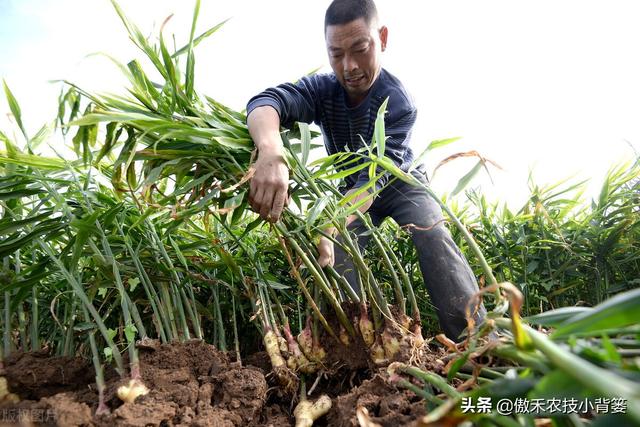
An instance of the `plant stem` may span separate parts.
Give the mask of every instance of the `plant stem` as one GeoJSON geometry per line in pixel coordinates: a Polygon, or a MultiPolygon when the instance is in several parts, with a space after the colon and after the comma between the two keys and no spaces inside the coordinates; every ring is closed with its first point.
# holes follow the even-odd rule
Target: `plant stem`
{"type": "Polygon", "coordinates": [[[462,396],[463,395],[453,387],[447,383],[445,379],[436,374],[430,373],[425,372],[416,367],[410,366],[406,366],[399,368],[399,372],[400,371],[413,376],[434,386],[449,396],[455,398],[462,396]]]}
{"type": "MultiPolygon", "coordinates": [[[[104,391],[106,388],[104,381],[103,369],[101,364],[98,350],[95,338],[95,331],[90,331],[88,335],[89,337],[89,341],[92,354],[92,360],[96,377],[96,383],[98,392],[99,400],[97,411],[97,414],[103,413],[109,411],[104,402],[104,391]]],[[[91,319],[85,306],[82,307],[85,321],[90,321],[91,319]]]]}
{"type": "MultiPolygon", "coordinates": [[[[291,254],[284,241],[284,237],[280,237],[279,240],[291,269],[292,274],[293,274],[310,306],[324,327],[331,336],[337,340],[338,339],[336,335],[321,312],[311,295],[306,285],[294,263],[291,254]]],[[[355,332],[352,327],[350,333],[352,337],[355,336],[355,332]]]]}
{"type": "MultiPolygon", "coordinates": [[[[296,242],[295,240],[289,238],[288,241],[297,253],[307,267],[314,278],[317,284],[323,292],[336,313],[338,319],[348,332],[354,336],[355,336],[355,331],[346,316],[340,305],[335,297],[321,277],[305,253],[296,242]]],[[[287,235],[285,230],[280,230],[283,235],[287,235]]],[[[335,339],[335,334],[333,334],[333,335],[335,339]]]]}
{"type": "Polygon", "coordinates": [[[236,308],[235,297],[232,292],[232,318],[233,322],[234,344],[235,349],[237,362],[241,362],[240,347],[238,333],[236,314],[236,308]]]}
{"type": "Polygon", "coordinates": [[[433,404],[438,406],[442,404],[443,400],[440,399],[432,394],[429,393],[417,386],[408,381],[403,379],[400,379],[394,382],[396,385],[407,389],[411,391],[418,396],[423,398],[429,402],[433,404]]]}
{"type": "Polygon", "coordinates": [[[32,289],[31,308],[31,322],[30,326],[31,336],[30,340],[31,344],[31,351],[36,351],[40,349],[39,334],[39,320],[38,311],[39,307],[38,294],[38,286],[34,285],[32,289]]]}
{"type": "MultiPolygon", "coordinates": [[[[219,349],[223,351],[227,351],[227,347],[225,333],[224,322],[222,317],[222,313],[220,308],[219,291],[217,287],[215,287],[212,292],[214,300],[214,307],[216,319],[216,323],[218,332],[218,343],[219,349]]],[[[234,322],[234,334],[238,335],[235,329],[235,310],[234,312],[233,320],[234,322]]],[[[239,348],[235,348],[237,352],[239,358],[239,348]]]]}
{"type": "MultiPolygon", "coordinates": [[[[530,337],[535,347],[545,355],[555,366],[571,376],[576,380],[587,387],[599,392],[604,396],[615,398],[627,398],[628,414],[635,422],[640,423],[640,386],[626,379],[596,365],[592,364],[568,351],[564,350],[546,336],[523,324],[523,329],[530,337]]],[[[511,320],[503,318],[494,320],[499,327],[507,328],[511,327],[511,320]]]]}
{"type": "Polygon", "coordinates": [[[5,357],[11,354],[11,323],[10,300],[10,294],[7,290],[4,293],[4,310],[3,341],[4,355],[5,357]]]}

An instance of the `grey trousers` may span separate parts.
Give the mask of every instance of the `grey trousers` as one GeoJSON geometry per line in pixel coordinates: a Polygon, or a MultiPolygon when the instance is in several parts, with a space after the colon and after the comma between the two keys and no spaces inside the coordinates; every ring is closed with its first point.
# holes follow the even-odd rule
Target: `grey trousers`
{"type": "MultiPolygon", "coordinates": [[[[472,271],[467,261],[461,253],[444,224],[442,210],[436,201],[422,188],[411,185],[396,179],[384,189],[374,201],[368,212],[374,225],[379,226],[385,218],[392,217],[400,227],[412,224],[417,227],[407,227],[417,251],[421,271],[425,285],[433,303],[442,329],[449,338],[455,341],[460,341],[459,336],[467,325],[466,316],[466,307],[471,298],[479,289],[472,271]]],[[[359,296],[360,286],[357,273],[354,267],[352,258],[339,245],[335,245],[335,268],[338,273],[344,276],[359,296]]],[[[357,236],[358,245],[361,251],[365,248],[369,240],[365,225],[358,219],[349,225],[349,231],[357,236]]],[[[477,324],[484,318],[486,311],[482,305],[474,318],[477,324]]],[[[422,182],[427,183],[425,176],[416,170],[413,174],[422,182]]]]}

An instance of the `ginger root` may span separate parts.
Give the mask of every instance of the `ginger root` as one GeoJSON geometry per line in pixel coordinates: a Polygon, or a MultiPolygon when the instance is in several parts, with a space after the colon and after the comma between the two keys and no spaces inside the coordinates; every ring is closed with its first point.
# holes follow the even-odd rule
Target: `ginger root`
{"type": "Polygon", "coordinates": [[[322,395],[313,403],[307,400],[301,400],[294,410],[294,414],[296,422],[295,427],[311,427],[316,420],[327,413],[330,409],[332,405],[331,399],[326,395],[322,395]]]}

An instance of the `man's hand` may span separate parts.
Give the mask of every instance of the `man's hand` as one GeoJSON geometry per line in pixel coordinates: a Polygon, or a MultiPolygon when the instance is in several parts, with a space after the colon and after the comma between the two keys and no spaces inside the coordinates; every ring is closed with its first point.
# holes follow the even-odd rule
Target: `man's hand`
{"type": "Polygon", "coordinates": [[[333,266],[335,261],[334,250],[334,243],[328,237],[322,236],[319,241],[317,248],[319,254],[318,261],[320,267],[333,266]]]}
{"type": "MultiPolygon", "coordinates": [[[[362,199],[368,198],[368,200],[364,201],[357,210],[362,214],[366,213],[373,203],[373,198],[369,192],[363,192],[350,201],[350,205],[355,205],[359,203],[362,199]]],[[[346,223],[347,226],[357,218],[357,214],[352,214],[347,218],[346,223]]],[[[345,196],[348,197],[353,193],[357,191],[357,189],[352,189],[347,192],[345,196]]]]}
{"type": "Polygon", "coordinates": [[[288,186],[289,174],[287,166],[282,155],[276,153],[268,152],[260,155],[254,165],[255,173],[250,182],[249,203],[252,208],[255,212],[259,213],[262,218],[268,221],[274,222],[278,221],[286,204],[288,204],[288,198],[287,194],[288,186]]]}
{"type": "MultiPolygon", "coordinates": [[[[335,262],[334,245],[333,241],[325,236],[321,236],[317,246],[318,253],[319,255],[317,260],[320,266],[320,267],[333,266],[335,262]]],[[[358,209],[363,214],[369,209],[373,202],[373,198],[370,198],[361,205],[358,209]]],[[[366,192],[356,197],[350,203],[354,205],[363,199],[369,197],[369,193],[366,192]]],[[[353,214],[347,218],[346,223],[347,226],[357,218],[357,215],[353,214]]],[[[332,227],[326,230],[327,234],[333,236],[336,232],[335,228],[332,227]]],[[[348,190],[347,195],[348,196],[357,190],[348,190]]]]}
{"type": "Polygon", "coordinates": [[[278,112],[271,106],[262,106],[253,110],[247,118],[247,124],[252,138],[258,149],[258,158],[253,166],[255,173],[250,182],[249,203],[253,210],[258,213],[265,220],[273,222],[278,221],[284,208],[289,203],[287,194],[289,174],[284,158],[282,143],[279,131],[280,123],[278,112]]]}

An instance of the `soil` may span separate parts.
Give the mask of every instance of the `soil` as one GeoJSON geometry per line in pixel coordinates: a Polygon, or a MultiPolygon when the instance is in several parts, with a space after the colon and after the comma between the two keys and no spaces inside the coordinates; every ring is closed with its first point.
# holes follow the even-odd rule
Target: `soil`
{"type": "MultiPolygon", "coordinates": [[[[137,398],[135,403],[123,403],[116,395],[117,388],[128,382],[111,369],[105,372],[105,403],[110,409],[107,415],[95,415],[98,404],[94,373],[91,362],[78,357],[52,357],[46,351],[27,353],[14,353],[5,359],[4,374],[10,391],[18,395],[21,400],[16,403],[0,402],[0,425],[126,426],[294,426],[292,414],[296,401],[282,392],[271,374],[269,360],[264,351],[244,358],[242,365],[230,361],[228,356],[206,343],[196,340],[183,343],[162,344],[152,341],[141,347],[139,351],[141,378],[151,392],[137,398]]],[[[311,376],[307,380],[307,390],[311,391],[310,401],[326,392],[332,399],[333,406],[328,414],[316,421],[315,426],[358,426],[356,407],[366,408],[369,420],[382,426],[409,426],[425,413],[425,404],[409,391],[396,388],[385,379],[382,371],[358,362],[341,364],[318,378],[311,376]]],[[[442,355],[433,353],[434,360],[442,355]]]]}

